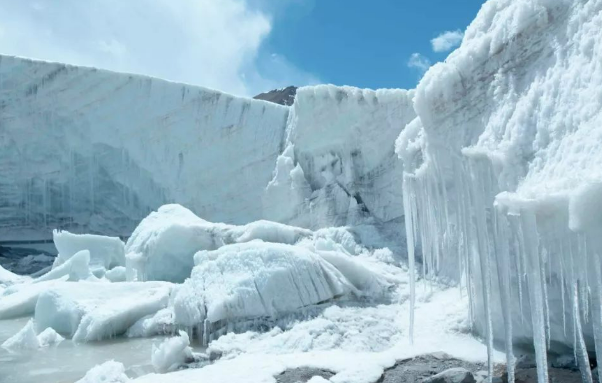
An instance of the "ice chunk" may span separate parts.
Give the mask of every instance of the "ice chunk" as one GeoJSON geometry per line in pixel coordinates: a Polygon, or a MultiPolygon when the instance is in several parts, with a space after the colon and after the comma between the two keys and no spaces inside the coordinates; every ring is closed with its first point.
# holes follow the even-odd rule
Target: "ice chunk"
{"type": "Polygon", "coordinates": [[[41,347],[35,330],[34,321],[30,319],[24,327],[18,332],[6,341],[1,345],[3,348],[15,350],[20,349],[35,349],[41,347]]]}
{"type": "Polygon", "coordinates": [[[95,280],[96,278],[91,272],[89,267],[90,257],[90,252],[87,250],[81,250],[71,256],[64,262],[54,267],[47,273],[33,280],[33,283],[37,283],[50,280],[57,279],[68,275],[68,281],[91,280],[95,280]]]}
{"type": "Polygon", "coordinates": [[[192,350],[189,346],[190,342],[188,334],[184,331],[179,331],[179,336],[166,339],[158,346],[153,345],[151,358],[153,367],[157,373],[164,373],[176,370],[186,362],[193,359],[192,350]]]}
{"type": "Polygon", "coordinates": [[[201,251],[195,255],[196,266],[193,271],[192,276],[176,294],[175,305],[176,322],[186,326],[196,325],[206,318],[211,323],[224,320],[275,316],[279,314],[290,312],[340,296],[353,288],[339,271],[316,254],[304,249],[289,245],[266,243],[259,241],[253,241],[248,243],[228,245],[214,251],[201,251]]]}
{"type": "Polygon", "coordinates": [[[87,234],[79,235],[64,231],[53,230],[53,240],[58,252],[58,255],[54,263],[53,267],[58,267],[81,250],[88,250],[90,253],[90,265],[97,266],[101,266],[107,269],[117,266],[121,266],[125,265],[124,243],[118,238],[87,234]]]}
{"type": "Polygon", "coordinates": [[[105,276],[109,281],[114,282],[122,282],[126,281],[126,268],[122,266],[118,266],[108,271],[105,274],[105,276]]]}
{"type": "Polygon", "coordinates": [[[61,334],[73,335],[74,341],[84,342],[104,339],[125,333],[128,328],[141,318],[154,313],[167,306],[172,284],[161,282],[129,283],[102,283],[80,282],[76,284],[65,282],[41,294],[35,308],[35,316],[36,322],[42,328],[51,327],[61,334]]]}
{"type": "Polygon", "coordinates": [[[37,336],[39,343],[41,347],[45,347],[51,345],[57,344],[63,341],[65,339],[60,335],[53,329],[49,327],[44,330],[37,336]]]}
{"type": "Polygon", "coordinates": [[[34,312],[37,301],[40,294],[61,283],[63,281],[52,280],[35,284],[21,284],[12,286],[3,291],[2,296],[0,296],[0,319],[14,318],[33,314],[34,312]]]}
{"type": "Polygon", "coordinates": [[[131,337],[150,337],[156,335],[174,334],[176,328],[175,324],[173,307],[168,307],[160,310],[155,314],[146,316],[140,319],[127,330],[126,336],[131,337]]]}
{"type": "MultiPolygon", "coordinates": [[[[223,244],[215,224],[210,223],[196,216],[189,210],[179,205],[174,204],[163,206],[142,220],[127,242],[125,249],[127,256],[128,267],[135,269],[140,280],[160,280],[176,282],[182,282],[189,277],[193,266],[193,256],[197,251],[205,249],[209,250],[217,248],[223,244]]],[[[222,230],[228,225],[221,225],[222,230]]]]}
{"type": "Polygon", "coordinates": [[[89,370],[82,379],[79,380],[75,383],[125,383],[130,382],[130,380],[125,373],[125,368],[123,364],[112,360],[96,366],[89,370]]]}

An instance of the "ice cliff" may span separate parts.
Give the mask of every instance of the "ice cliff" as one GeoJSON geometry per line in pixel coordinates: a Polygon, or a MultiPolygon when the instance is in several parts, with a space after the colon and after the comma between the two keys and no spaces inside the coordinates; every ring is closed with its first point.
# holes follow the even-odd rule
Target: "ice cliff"
{"type": "Polygon", "coordinates": [[[587,351],[596,351],[598,362],[602,362],[601,206],[602,196],[602,152],[599,148],[602,128],[602,1],[524,0],[494,0],[486,3],[467,30],[461,47],[428,71],[416,90],[415,107],[418,118],[408,125],[397,141],[398,152],[404,163],[404,197],[410,260],[415,257],[415,245],[420,244],[425,273],[466,281],[472,300],[471,319],[490,345],[496,339],[505,343],[508,355],[512,361],[512,345],[533,341],[537,355],[539,382],[547,382],[546,351],[568,346],[576,352],[584,381],[592,381],[587,351]]]}
{"type": "Polygon", "coordinates": [[[362,222],[402,222],[400,163],[395,158],[393,142],[405,124],[415,117],[411,102],[412,92],[398,90],[370,91],[347,87],[322,86],[299,89],[293,106],[288,107],[262,101],[235,97],[216,91],[145,77],[5,56],[0,56],[0,227],[0,240],[48,238],[52,228],[112,235],[128,236],[141,218],[165,203],[180,203],[210,221],[241,224],[267,218],[312,228],[362,222]]]}

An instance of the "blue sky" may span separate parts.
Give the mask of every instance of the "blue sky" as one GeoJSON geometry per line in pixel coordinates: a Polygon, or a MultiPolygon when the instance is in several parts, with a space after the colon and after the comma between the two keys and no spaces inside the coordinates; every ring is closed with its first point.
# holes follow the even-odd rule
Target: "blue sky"
{"type": "Polygon", "coordinates": [[[475,17],[484,1],[478,0],[423,0],[419,1],[397,0],[318,0],[309,7],[305,4],[291,5],[289,9],[274,20],[273,30],[262,48],[268,52],[279,52],[296,66],[316,75],[321,81],[335,84],[374,88],[391,87],[414,88],[422,71],[406,66],[413,53],[419,53],[433,62],[444,60],[449,52],[433,52],[430,40],[446,31],[464,30],[475,17]]]}
{"type": "Polygon", "coordinates": [[[102,68],[123,72],[143,74],[208,87],[247,97],[277,87],[323,83],[375,88],[386,87],[412,88],[430,64],[444,59],[451,49],[460,42],[462,32],[475,16],[483,2],[478,0],[209,0],[0,0],[0,53],[102,68]],[[447,31],[453,32],[439,41],[438,52],[434,52],[431,40],[447,31]]]}

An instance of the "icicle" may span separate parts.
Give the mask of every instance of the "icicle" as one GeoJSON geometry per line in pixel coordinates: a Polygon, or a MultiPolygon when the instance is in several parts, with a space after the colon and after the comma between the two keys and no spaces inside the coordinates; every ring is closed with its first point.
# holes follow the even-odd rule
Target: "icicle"
{"type": "Polygon", "coordinates": [[[578,282],[573,283],[573,315],[575,334],[577,340],[577,344],[575,348],[575,351],[577,355],[576,359],[578,363],[582,378],[582,383],[592,383],[592,375],[589,363],[589,359],[585,343],[583,336],[580,316],[579,295],[579,289],[578,282]]]}
{"type": "Polygon", "coordinates": [[[403,181],[403,194],[404,208],[407,212],[404,214],[408,256],[408,260],[410,279],[410,322],[409,333],[410,343],[413,344],[414,320],[415,292],[415,259],[414,228],[413,215],[414,206],[410,200],[411,192],[410,180],[408,175],[404,174],[403,181]]]}
{"type": "Polygon", "coordinates": [[[531,312],[533,331],[533,338],[537,363],[538,383],[548,383],[547,357],[545,324],[544,311],[544,294],[542,290],[541,272],[535,216],[532,212],[525,211],[521,211],[521,223],[520,228],[523,238],[523,250],[529,266],[528,270],[529,292],[531,304],[531,312]]]}
{"type": "Polygon", "coordinates": [[[594,333],[594,338],[596,354],[597,365],[599,369],[602,368],[602,275],[600,257],[599,253],[594,253],[592,257],[593,261],[593,269],[595,285],[594,288],[594,293],[592,297],[592,318],[594,333]]]}

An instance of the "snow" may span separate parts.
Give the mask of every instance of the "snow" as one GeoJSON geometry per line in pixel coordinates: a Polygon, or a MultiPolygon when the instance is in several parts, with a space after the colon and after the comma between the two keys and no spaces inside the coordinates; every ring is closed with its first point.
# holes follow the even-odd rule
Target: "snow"
{"type": "Polygon", "coordinates": [[[159,346],[153,346],[151,359],[155,371],[159,373],[164,373],[174,371],[184,364],[188,360],[192,360],[192,350],[189,346],[190,342],[188,334],[184,331],[180,331],[179,336],[166,339],[159,346]]]}
{"type": "Polygon", "coordinates": [[[602,118],[602,73],[599,66],[602,61],[602,1],[526,0],[489,0],[465,32],[461,46],[443,62],[435,65],[427,72],[416,89],[414,104],[418,117],[408,125],[397,141],[397,151],[404,164],[404,202],[409,259],[422,256],[424,274],[428,277],[441,277],[465,284],[470,294],[470,318],[490,349],[496,339],[505,344],[509,367],[512,372],[513,343],[533,341],[537,358],[539,382],[547,382],[547,353],[561,350],[563,345],[572,348],[579,359],[584,381],[590,381],[591,371],[586,360],[587,351],[596,351],[597,358],[602,362],[602,323],[600,293],[600,209],[602,173],[599,166],[602,118]]]}
{"type": "Polygon", "coordinates": [[[91,266],[99,266],[108,269],[118,266],[125,266],[125,261],[124,244],[119,238],[88,234],[84,235],[73,234],[66,231],[61,231],[53,230],[53,240],[58,252],[58,255],[53,265],[53,268],[60,266],[76,254],[83,250],[88,250],[90,259],[89,262],[91,266]]]}
{"type": "Polygon", "coordinates": [[[96,366],[87,372],[84,377],[75,383],[126,383],[131,380],[126,376],[124,365],[118,362],[112,360],[96,366]]]}
{"type": "Polygon", "coordinates": [[[0,268],[0,287],[4,286],[8,286],[26,279],[27,278],[13,273],[11,271],[4,269],[1,265],[0,268]]]}

